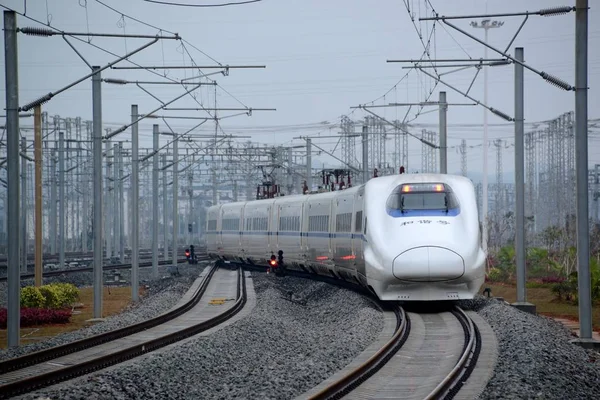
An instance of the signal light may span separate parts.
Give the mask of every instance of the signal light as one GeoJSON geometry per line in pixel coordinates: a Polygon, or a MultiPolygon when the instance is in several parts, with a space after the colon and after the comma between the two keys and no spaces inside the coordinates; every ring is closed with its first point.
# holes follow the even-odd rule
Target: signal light
{"type": "Polygon", "coordinates": [[[277,266],[276,256],[274,255],[272,255],[270,260],[269,263],[270,265],[274,267],[277,266]]]}

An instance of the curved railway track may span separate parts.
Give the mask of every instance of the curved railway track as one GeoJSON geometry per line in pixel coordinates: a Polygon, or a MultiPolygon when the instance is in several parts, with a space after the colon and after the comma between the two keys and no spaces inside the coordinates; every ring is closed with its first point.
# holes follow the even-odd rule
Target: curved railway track
{"type": "MultiPolygon", "coordinates": [[[[432,320],[424,321],[419,321],[419,327],[424,331],[417,333],[411,333],[413,326],[410,316],[403,308],[397,305],[394,311],[397,319],[396,328],[392,338],[387,342],[362,364],[339,379],[307,397],[301,396],[302,398],[317,399],[336,399],[344,397],[354,398],[353,391],[377,376],[379,370],[388,367],[387,363],[397,355],[405,358],[416,359],[421,356],[415,349],[409,350],[404,348],[405,342],[414,336],[429,334],[436,340],[443,342],[451,342],[452,334],[446,333],[446,337],[439,340],[439,334],[435,332],[428,332],[426,325],[435,326],[435,319],[439,320],[439,328],[451,330],[452,326],[448,325],[447,313],[419,314],[414,315],[432,320]],[[402,354],[406,351],[413,354],[402,354]]],[[[461,308],[457,307],[449,313],[456,318],[454,325],[462,327],[464,339],[457,361],[439,377],[438,384],[434,387],[431,381],[435,377],[418,375],[407,379],[422,380],[418,383],[430,388],[428,392],[422,394],[421,398],[430,399],[452,399],[461,389],[475,368],[482,346],[481,336],[478,327],[461,308]]],[[[344,287],[374,298],[374,294],[354,281],[291,269],[285,269],[283,274],[308,279],[317,280],[344,287]]],[[[457,354],[451,344],[447,344],[446,354],[437,354],[438,362],[447,364],[447,357],[457,354]],[[443,363],[440,359],[446,359],[443,363]]],[[[265,271],[266,267],[243,264],[244,268],[252,270],[265,271]]],[[[356,395],[357,398],[379,398],[371,395],[376,390],[371,390],[369,394],[356,395]]],[[[410,392],[415,392],[414,384],[408,384],[403,388],[410,392]]],[[[430,361],[421,361],[419,367],[430,361]]],[[[460,335],[460,329],[453,334],[460,335]]],[[[383,394],[380,398],[390,398],[383,394]]],[[[425,345],[422,339],[420,345],[425,345]]],[[[401,361],[400,365],[407,363],[401,361]]],[[[424,392],[422,386],[420,392],[424,392]]],[[[434,372],[440,374],[439,370],[434,372]]]]}
{"type": "Polygon", "coordinates": [[[471,319],[459,306],[451,313],[461,322],[465,336],[465,343],[459,360],[450,373],[434,389],[425,399],[427,400],[440,399],[452,399],[459,392],[461,387],[466,381],[475,367],[481,348],[481,338],[479,330],[477,326],[471,319]]]}
{"type": "Polygon", "coordinates": [[[381,348],[367,360],[358,367],[343,377],[339,380],[332,383],[308,399],[312,400],[323,399],[339,399],[350,392],[374,374],[401,348],[410,333],[410,322],[403,308],[396,304],[394,310],[397,320],[396,331],[390,340],[381,348]]]}
{"type": "MultiPolygon", "coordinates": [[[[435,383],[436,376],[405,376],[401,374],[394,376],[387,370],[382,377],[377,377],[378,371],[385,366],[396,370],[398,365],[406,364],[406,360],[415,359],[422,356],[430,362],[431,354],[421,355],[413,349],[404,350],[403,346],[411,335],[423,335],[421,331],[411,333],[411,319],[401,306],[396,306],[395,312],[398,322],[395,333],[388,342],[365,361],[337,380],[333,382],[307,398],[311,400],[350,398],[367,398],[380,399],[389,398],[391,393],[402,398],[406,396],[413,398],[423,398],[427,400],[440,399],[451,399],[457,395],[475,367],[481,347],[481,338],[477,327],[465,312],[458,307],[450,312],[460,324],[464,333],[464,340],[458,361],[449,372],[445,373],[437,385],[423,397],[419,397],[414,388],[426,384],[430,387],[435,383]],[[389,384],[391,379],[405,382],[383,388],[378,388],[378,383],[368,381],[373,377],[378,378],[389,384]],[[397,360],[391,360],[395,355],[399,356],[397,360]],[[362,383],[367,383],[367,387],[361,387],[362,383]],[[386,366],[389,361],[392,366],[386,366]],[[352,393],[355,389],[359,393],[352,393]],[[421,379],[426,378],[426,383],[421,379]]],[[[447,349],[440,349],[438,356],[440,360],[447,357],[447,349]]]]}
{"type": "Polygon", "coordinates": [[[237,268],[236,299],[234,304],[221,313],[200,322],[194,322],[182,329],[176,329],[172,332],[124,347],[117,346],[116,350],[102,355],[95,355],[90,358],[70,365],[57,362],[47,362],[67,355],[78,356],[75,353],[142,332],[146,335],[150,328],[158,327],[189,312],[200,302],[220,265],[214,264],[204,276],[190,300],[181,306],[157,317],[140,323],[109,332],[5,361],[0,363],[0,399],[26,393],[56,383],[89,373],[119,363],[192,336],[207,330],[225,322],[239,312],[244,306],[246,302],[246,286],[245,275],[242,268],[237,268]],[[33,372],[24,370],[34,368],[33,372]],[[34,371],[39,366],[38,372],[34,371]]]}

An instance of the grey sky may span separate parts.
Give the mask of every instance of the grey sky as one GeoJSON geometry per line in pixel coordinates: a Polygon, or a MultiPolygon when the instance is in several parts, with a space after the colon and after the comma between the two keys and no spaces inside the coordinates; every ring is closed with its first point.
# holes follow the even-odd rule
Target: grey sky
{"type": "MultiPolygon", "coordinates": [[[[414,71],[393,90],[383,97],[405,73],[400,64],[385,63],[387,58],[420,58],[423,48],[415,29],[421,29],[426,36],[433,23],[411,22],[403,0],[268,0],[243,6],[212,8],[186,8],[157,5],[137,0],[123,1],[103,0],[109,5],[126,14],[167,30],[175,32],[223,64],[267,65],[266,69],[232,70],[229,77],[216,77],[217,82],[248,107],[276,107],[278,112],[256,112],[250,117],[242,116],[222,121],[224,132],[252,136],[253,141],[268,143],[289,143],[298,135],[336,134],[339,128],[327,129],[320,122],[338,123],[341,115],[351,113],[350,107],[378,99],[374,104],[423,101],[433,81],[414,71]]],[[[90,71],[60,37],[45,38],[19,35],[20,104],[24,104],[62,87],[90,71]]],[[[531,16],[511,49],[524,46],[526,62],[574,85],[574,49],[575,13],[552,17],[531,16]]],[[[94,0],[80,0],[47,1],[52,26],[68,31],[117,32],[154,34],[158,32],[126,18],[124,28],[119,14],[109,10],[94,0]]],[[[525,122],[548,120],[574,109],[574,93],[560,90],[526,69],[525,76],[525,122]]],[[[134,86],[117,86],[105,84],[103,88],[103,114],[105,126],[115,128],[130,120],[130,104],[138,104],[142,113],[158,106],[157,102],[134,86]]],[[[589,118],[599,118],[600,100],[597,89],[600,77],[600,13],[593,8],[595,1],[590,1],[592,8],[589,13],[589,118]]],[[[483,47],[458,32],[438,24],[431,56],[441,58],[483,57],[483,47]]],[[[51,100],[43,108],[52,115],[91,119],[91,82],[85,82],[51,100]]],[[[464,137],[471,146],[481,145],[481,128],[454,128],[454,124],[480,124],[483,120],[481,107],[450,107],[448,114],[450,146],[457,146],[464,137]]],[[[513,87],[514,65],[489,69],[489,105],[514,116],[513,87]]],[[[190,64],[189,57],[182,53],[179,42],[164,40],[132,58],[143,65],[190,64]]],[[[514,12],[574,4],[574,1],[537,1],[488,1],[488,13],[514,12]]],[[[444,15],[478,14],[485,12],[485,2],[472,0],[430,0],[436,11],[444,15]]],[[[503,18],[505,26],[490,31],[490,44],[504,49],[521,22],[521,17],[503,18]]],[[[119,54],[141,45],[145,39],[115,39],[93,38],[92,43],[119,54]]],[[[490,127],[490,139],[505,138],[510,145],[514,132],[513,126],[490,113],[489,124],[505,124],[490,127]]],[[[107,70],[102,76],[134,80],[160,80],[146,71],[127,71],[107,70]]],[[[104,65],[114,58],[80,42],[75,45],[93,64],[104,65]]],[[[47,22],[46,1],[28,1],[26,14],[47,22]]],[[[590,132],[590,163],[600,163],[600,129],[590,132]]],[[[467,89],[474,72],[470,71],[447,76],[449,83],[467,89]]],[[[183,93],[179,87],[152,87],[148,88],[165,101],[183,93]]],[[[410,139],[410,165],[420,168],[421,143],[410,139]]],[[[481,170],[481,146],[469,150],[469,170],[481,170]]],[[[219,89],[217,95],[218,107],[237,107],[238,101],[219,89]]],[[[413,124],[431,124],[431,129],[437,129],[437,111],[419,116],[413,124]]],[[[446,90],[450,102],[468,102],[462,96],[439,84],[431,98],[437,101],[439,89],[446,90]]],[[[406,108],[377,110],[387,118],[403,120],[406,108]]],[[[460,158],[454,148],[449,150],[449,172],[460,171],[460,158]]],[[[211,107],[214,101],[213,89],[203,89],[197,99],[211,107]]],[[[512,171],[514,147],[507,147],[504,156],[504,171],[512,171]]],[[[426,13],[425,1],[408,0],[417,17],[426,13]]],[[[483,77],[481,73],[470,94],[483,100],[483,77]]],[[[152,120],[141,125],[143,144],[149,146],[152,120]]],[[[213,61],[187,46],[197,64],[212,65],[213,61]]],[[[468,20],[458,20],[458,25],[482,38],[484,30],[471,28],[468,20]]],[[[23,0],[1,0],[2,4],[23,12],[23,0]]],[[[192,99],[183,99],[173,106],[197,107],[192,99]]],[[[0,106],[5,107],[5,81],[1,79],[0,106]]],[[[191,76],[192,71],[171,71],[169,77],[191,76]]],[[[18,16],[19,27],[37,25],[18,16]]],[[[352,119],[361,119],[365,114],[359,109],[351,114],[352,119]]],[[[490,172],[493,176],[494,149],[490,148],[490,172]]],[[[190,122],[174,121],[172,127],[192,126],[190,122]]],[[[321,139],[327,148],[333,148],[335,140],[321,139]]],[[[117,138],[129,139],[128,131],[117,138]]],[[[30,125],[32,120],[23,120],[22,125],[30,125]]],[[[213,131],[214,127],[206,124],[205,129],[213,131]]],[[[490,50],[488,57],[498,57],[490,50]]],[[[3,51],[0,61],[4,66],[3,51]]]]}

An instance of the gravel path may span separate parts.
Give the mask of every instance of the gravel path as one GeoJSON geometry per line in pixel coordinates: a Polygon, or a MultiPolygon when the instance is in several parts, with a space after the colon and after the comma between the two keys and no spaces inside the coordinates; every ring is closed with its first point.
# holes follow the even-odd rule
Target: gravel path
{"type": "Polygon", "coordinates": [[[22,346],[17,348],[5,349],[0,349],[0,360],[11,358],[47,348],[67,343],[87,337],[135,324],[154,317],[166,311],[175,305],[186,292],[207,263],[194,265],[179,265],[180,276],[169,276],[166,266],[158,271],[161,278],[154,280],[140,278],[140,285],[147,285],[146,295],[136,305],[131,305],[119,314],[108,317],[103,322],[74,331],[61,334],[47,340],[22,346]]]}
{"type": "Polygon", "coordinates": [[[142,399],[151,398],[192,399],[232,399],[237,398],[288,399],[306,392],[347,364],[375,339],[383,327],[383,316],[374,304],[356,293],[322,283],[289,277],[281,278],[253,273],[257,304],[249,316],[220,330],[215,334],[190,341],[168,352],[151,354],[136,363],[78,379],[76,383],[62,384],[59,390],[38,392],[25,397],[33,399],[43,396],[65,399],[86,398],[142,399]],[[282,296],[288,296],[289,292],[293,293],[292,298],[305,305],[284,300],[282,296]]]}
{"type": "Polygon", "coordinates": [[[469,305],[489,322],[498,339],[498,359],[494,373],[486,388],[479,398],[483,400],[490,399],[591,399],[600,397],[600,353],[584,349],[569,342],[573,337],[568,329],[558,322],[542,316],[535,316],[518,310],[513,307],[497,301],[479,297],[469,305]]]}

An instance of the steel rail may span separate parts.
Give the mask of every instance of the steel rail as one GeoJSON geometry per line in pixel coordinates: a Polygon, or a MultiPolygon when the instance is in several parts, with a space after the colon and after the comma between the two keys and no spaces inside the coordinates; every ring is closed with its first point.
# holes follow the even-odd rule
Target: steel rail
{"type": "MultiPolygon", "coordinates": [[[[77,268],[65,269],[50,271],[44,271],[42,275],[44,277],[59,276],[64,274],[68,274],[86,272],[92,272],[94,267],[83,267],[81,268],[77,268]]],[[[110,270],[127,269],[131,268],[131,263],[125,264],[104,265],[103,268],[104,271],[110,270]]],[[[152,267],[152,261],[139,262],[139,267],[152,267]]],[[[29,273],[25,274],[21,274],[21,279],[27,279],[34,278],[34,273],[29,273]]],[[[158,265],[171,265],[173,261],[169,260],[160,260],[158,265]]],[[[177,259],[178,263],[184,263],[188,260],[185,258],[177,259]]],[[[199,261],[205,261],[209,259],[203,256],[197,259],[199,261]]],[[[0,282],[6,281],[8,277],[4,276],[0,278],[0,282]]]]}
{"type": "MultiPolygon", "coordinates": [[[[456,306],[456,310],[452,311],[463,327],[466,339],[461,357],[453,369],[446,377],[425,399],[451,399],[456,395],[475,367],[481,350],[481,336],[478,328],[468,316],[460,307],[456,306]]],[[[305,271],[291,270],[284,269],[284,274],[307,279],[323,281],[332,284],[344,287],[364,293],[366,290],[356,282],[349,281],[339,278],[334,278],[305,271]]],[[[335,393],[334,386],[340,383],[340,388],[343,386],[340,381],[334,383],[312,397],[310,399],[340,398],[343,392],[335,393]],[[331,389],[331,393],[326,391],[331,389]]],[[[264,271],[266,267],[244,264],[244,268],[264,271]]],[[[365,377],[358,381],[353,385],[357,386],[368,378],[365,377]]],[[[344,393],[346,393],[355,388],[348,386],[344,393]]],[[[410,330],[410,320],[406,317],[409,326],[408,330],[410,330]]],[[[363,366],[359,366],[356,371],[350,373],[354,374],[363,366]]],[[[350,379],[350,374],[341,379],[350,379]]]]}
{"type": "MultiPolygon", "coordinates": [[[[89,257],[93,256],[93,251],[85,251],[87,252],[79,251],[74,251],[70,252],[66,251],[65,254],[66,257],[71,257],[73,258],[77,256],[89,256],[89,257]]],[[[51,259],[58,259],[59,255],[57,254],[49,254],[47,253],[42,255],[44,260],[51,259]]],[[[35,254],[29,253],[28,254],[27,260],[32,260],[35,258],[35,254]]],[[[8,257],[4,256],[0,256],[0,262],[6,262],[8,257]]],[[[140,249],[140,253],[147,252],[151,252],[153,249],[140,249]]],[[[128,255],[132,252],[130,250],[126,250],[124,254],[128,255]]],[[[111,257],[105,257],[107,259],[111,257]]],[[[158,249],[161,250],[163,249],[158,249]]]]}
{"type": "Polygon", "coordinates": [[[389,341],[367,360],[359,366],[338,380],[332,383],[309,398],[310,400],[340,398],[350,392],[374,374],[400,349],[407,339],[410,332],[410,321],[404,310],[401,306],[396,305],[394,311],[396,314],[398,321],[395,333],[389,341]]]}
{"type": "MultiPolygon", "coordinates": [[[[239,312],[247,302],[247,293],[245,275],[242,268],[238,268],[237,298],[233,306],[222,313],[208,320],[170,334],[151,340],[140,345],[133,346],[108,355],[104,356],[79,364],[74,365],[41,375],[29,377],[23,380],[0,386],[0,399],[33,391],[33,390],[89,373],[130,359],[187,338],[207,330],[225,322],[239,312]]],[[[216,262],[210,272],[203,281],[192,300],[179,309],[183,308],[192,303],[197,304],[207,287],[210,279],[219,266],[216,262]]]]}
{"type": "Polygon", "coordinates": [[[210,280],[217,268],[215,263],[204,277],[196,292],[190,301],[175,309],[143,322],[76,341],[53,347],[0,362],[0,374],[2,374],[46,361],[57,357],[62,356],[107,342],[142,331],[166,322],[190,310],[199,300],[210,280]]]}
{"type": "MultiPolygon", "coordinates": [[[[93,252],[65,252],[66,262],[91,261],[93,257],[93,252]]],[[[56,255],[44,254],[43,257],[43,261],[47,262],[52,261],[59,261],[59,256],[57,253],[56,255]]],[[[1,255],[0,260],[0,268],[7,268],[7,258],[1,255]]],[[[142,255],[152,254],[152,249],[142,249],[139,253],[142,255]]],[[[32,266],[36,265],[32,262],[29,262],[34,260],[34,255],[28,254],[28,266],[32,266]]],[[[114,257],[108,257],[104,256],[103,258],[105,261],[109,261],[113,258],[118,258],[118,256],[114,257]]],[[[205,251],[201,247],[200,249],[196,249],[196,253],[201,253],[205,251]]],[[[131,255],[131,251],[125,251],[125,256],[130,257],[131,255]]]]}
{"type": "Polygon", "coordinates": [[[467,339],[461,356],[457,363],[450,373],[432,390],[425,400],[440,399],[452,399],[458,392],[466,380],[470,375],[477,361],[481,347],[481,340],[480,333],[477,327],[464,311],[460,307],[456,306],[456,310],[451,312],[455,315],[462,325],[467,339]]]}

